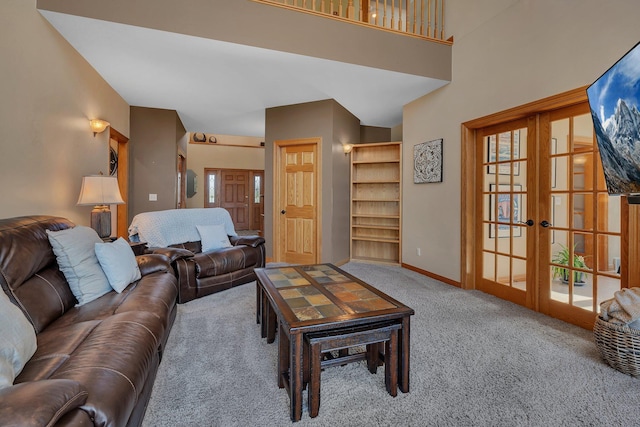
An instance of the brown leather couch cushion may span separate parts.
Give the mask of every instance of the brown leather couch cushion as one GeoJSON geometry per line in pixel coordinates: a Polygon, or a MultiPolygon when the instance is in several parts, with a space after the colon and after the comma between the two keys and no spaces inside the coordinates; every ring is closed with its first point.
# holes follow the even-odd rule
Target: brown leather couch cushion
{"type": "Polygon", "coordinates": [[[77,382],[69,380],[52,380],[20,384],[13,387],[10,394],[7,388],[0,391],[0,420],[11,420],[11,425],[25,427],[32,427],[52,426],[62,417],[85,403],[88,395],[87,391],[77,382]]]}
{"type": "Polygon", "coordinates": [[[257,251],[251,247],[240,246],[220,249],[203,253],[194,254],[194,261],[196,262],[197,276],[202,277],[218,276],[235,271],[244,269],[245,267],[254,265],[258,263],[257,251]]]}

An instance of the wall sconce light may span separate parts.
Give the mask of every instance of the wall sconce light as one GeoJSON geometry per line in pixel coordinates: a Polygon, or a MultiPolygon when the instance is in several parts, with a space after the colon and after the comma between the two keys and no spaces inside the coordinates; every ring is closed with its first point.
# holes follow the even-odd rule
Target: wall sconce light
{"type": "Polygon", "coordinates": [[[125,203],[121,196],[116,176],[94,175],[83,177],[81,189],[77,205],[82,206],[91,205],[95,206],[91,213],[91,226],[103,240],[111,235],[111,219],[110,204],[123,204],[125,203]]]}
{"type": "Polygon", "coordinates": [[[343,148],[345,155],[350,153],[352,151],[353,145],[354,144],[343,144],[343,148]]]}
{"type": "Polygon", "coordinates": [[[90,120],[90,125],[92,132],[93,130],[94,138],[98,132],[99,133],[100,133],[104,131],[110,124],[109,122],[99,119],[92,119],[94,120],[90,120]]]}

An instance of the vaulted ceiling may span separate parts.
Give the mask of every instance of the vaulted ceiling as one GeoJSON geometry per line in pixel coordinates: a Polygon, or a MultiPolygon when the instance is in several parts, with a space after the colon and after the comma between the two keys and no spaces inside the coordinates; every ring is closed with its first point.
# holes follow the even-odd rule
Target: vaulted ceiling
{"type": "Polygon", "coordinates": [[[402,109],[404,105],[446,84],[446,80],[256,47],[56,12],[41,10],[42,14],[62,35],[130,105],[136,106],[176,110],[188,131],[251,136],[265,136],[265,108],[329,99],[334,99],[361,120],[362,125],[392,127],[402,123],[402,109]]]}

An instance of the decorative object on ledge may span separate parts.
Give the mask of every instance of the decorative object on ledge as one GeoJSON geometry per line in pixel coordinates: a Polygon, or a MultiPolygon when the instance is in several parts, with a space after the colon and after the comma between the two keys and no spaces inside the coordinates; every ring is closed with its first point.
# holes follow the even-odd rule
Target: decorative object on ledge
{"type": "Polygon", "coordinates": [[[217,139],[215,135],[199,132],[195,132],[190,134],[191,137],[189,142],[195,144],[215,144],[217,143],[217,139]]]}
{"type": "Polygon", "coordinates": [[[443,181],[443,139],[440,139],[418,144],[414,146],[414,183],[434,183],[443,181]]]}
{"type": "Polygon", "coordinates": [[[93,119],[91,120],[90,121],[90,125],[92,132],[93,130],[94,137],[99,133],[103,132],[110,124],[109,122],[99,119],[93,119]]]}
{"type": "Polygon", "coordinates": [[[189,135],[189,144],[193,144],[213,146],[241,147],[248,148],[264,148],[265,146],[264,141],[260,141],[258,138],[227,135],[219,135],[217,136],[213,134],[200,132],[191,132],[189,135]]]}
{"type": "Polygon", "coordinates": [[[352,150],[353,148],[353,144],[343,144],[343,150],[345,155],[349,154],[352,150]]]}
{"type": "Polygon", "coordinates": [[[101,174],[83,177],[81,189],[77,205],[82,206],[93,205],[94,209],[91,212],[91,226],[98,234],[102,239],[111,236],[111,214],[109,205],[114,204],[123,204],[125,203],[121,196],[116,176],[105,176],[101,174]]]}

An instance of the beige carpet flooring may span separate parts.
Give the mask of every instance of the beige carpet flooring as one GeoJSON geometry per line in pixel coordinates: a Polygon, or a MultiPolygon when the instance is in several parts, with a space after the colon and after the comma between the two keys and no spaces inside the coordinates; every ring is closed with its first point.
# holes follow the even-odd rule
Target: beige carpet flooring
{"type": "MultiPolygon", "coordinates": [[[[328,369],[322,373],[320,416],[311,420],[306,409],[306,392],[302,419],[298,426],[640,426],[640,382],[607,366],[599,357],[590,332],[476,291],[463,291],[402,268],[351,262],[342,267],[416,310],[411,322],[411,392],[393,398],[385,392],[383,368],[375,375],[370,374],[362,362],[328,369]]],[[[173,426],[290,426],[287,393],[276,384],[277,343],[266,344],[255,321],[255,284],[248,284],[178,306],[179,310],[156,381],[144,423],[146,427],[173,426]]]]}

